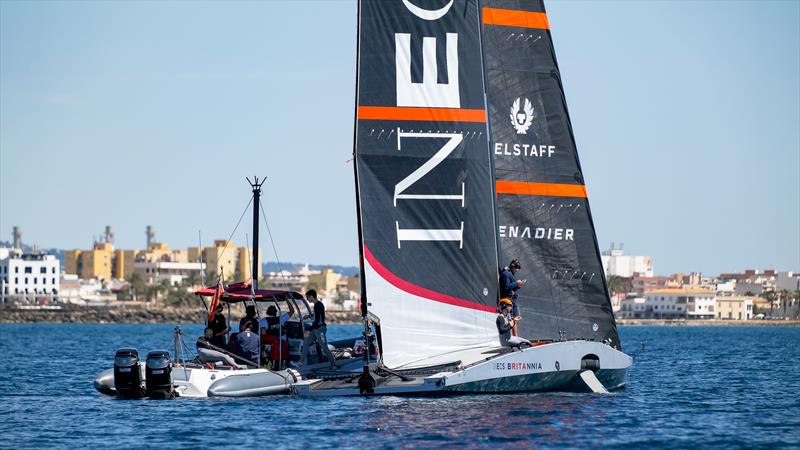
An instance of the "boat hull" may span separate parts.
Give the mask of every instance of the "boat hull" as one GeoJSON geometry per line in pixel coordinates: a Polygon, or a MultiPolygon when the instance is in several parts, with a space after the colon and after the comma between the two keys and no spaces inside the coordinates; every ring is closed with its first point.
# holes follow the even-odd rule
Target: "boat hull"
{"type": "MultiPolygon", "coordinates": [[[[265,369],[225,370],[219,370],[196,367],[186,367],[178,365],[172,368],[174,392],[177,396],[199,398],[214,396],[219,397],[249,397],[282,394],[289,393],[291,384],[297,379],[297,375],[286,371],[275,372],[265,369]]],[[[114,385],[114,376],[113,369],[108,369],[99,373],[94,381],[95,388],[98,392],[111,396],[117,395],[114,385]]],[[[140,368],[144,381],[144,363],[140,363],[140,368]]]]}
{"type": "MultiPolygon", "coordinates": [[[[375,395],[437,395],[467,393],[497,393],[554,391],[565,392],[592,392],[580,376],[581,371],[591,370],[608,391],[623,388],[627,383],[627,374],[632,362],[631,357],[604,344],[587,341],[569,341],[542,345],[511,352],[503,352],[498,348],[482,353],[486,357],[451,372],[444,372],[422,377],[412,377],[407,382],[395,377],[378,383],[374,391],[375,395]],[[586,363],[596,361],[596,365],[586,363]]],[[[356,383],[352,382],[335,385],[314,380],[305,380],[293,385],[292,390],[300,395],[321,396],[361,395],[356,383]]]]}

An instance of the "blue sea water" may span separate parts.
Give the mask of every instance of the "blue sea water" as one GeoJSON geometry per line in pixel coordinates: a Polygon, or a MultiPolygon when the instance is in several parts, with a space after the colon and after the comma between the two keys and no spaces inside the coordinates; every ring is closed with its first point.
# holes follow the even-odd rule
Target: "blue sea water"
{"type": "MultiPolygon", "coordinates": [[[[172,325],[131,325],[22,324],[0,326],[0,448],[42,447],[189,448],[227,447],[264,448],[617,448],[800,448],[800,327],[620,327],[624,350],[635,357],[628,388],[610,395],[556,394],[467,395],[441,398],[417,398],[399,397],[310,399],[286,396],[246,399],[180,399],[169,401],[121,401],[98,394],[91,385],[96,373],[111,366],[116,347],[135,346],[142,352],[170,347],[172,325]]],[[[358,334],[358,326],[330,326],[329,337],[335,339],[358,334]]],[[[184,326],[191,333],[200,333],[200,326],[184,326]]]]}

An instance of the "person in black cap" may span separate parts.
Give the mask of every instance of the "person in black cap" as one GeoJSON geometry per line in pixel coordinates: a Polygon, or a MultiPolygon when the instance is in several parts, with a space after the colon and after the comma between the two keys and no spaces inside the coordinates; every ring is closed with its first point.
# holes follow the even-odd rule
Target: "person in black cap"
{"type": "Polygon", "coordinates": [[[511,302],[511,315],[514,320],[511,329],[512,336],[517,336],[517,322],[522,319],[518,305],[518,295],[517,291],[526,284],[526,280],[518,280],[515,275],[521,268],[521,264],[517,259],[513,259],[507,267],[503,268],[500,275],[500,295],[501,299],[509,299],[511,302]]]}

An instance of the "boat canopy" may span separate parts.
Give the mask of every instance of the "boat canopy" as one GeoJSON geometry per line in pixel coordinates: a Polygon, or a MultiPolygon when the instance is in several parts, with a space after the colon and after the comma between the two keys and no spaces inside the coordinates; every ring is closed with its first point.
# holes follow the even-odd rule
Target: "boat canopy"
{"type": "MultiPolygon", "coordinates": [[[[250,300],[261,301],[284,301],[290,299],[304,299],[300,293],[292,291],[268,290],[259,289],[253,292],[248,284],[242,283],[236,283],[225,287],[224,291],[220,300],[229,303],[237,303],[250,300]]],[[[217,288],[213,286],[200,289],[195,291],[195,295],[206,297],[213,297],[217,288]]]]}

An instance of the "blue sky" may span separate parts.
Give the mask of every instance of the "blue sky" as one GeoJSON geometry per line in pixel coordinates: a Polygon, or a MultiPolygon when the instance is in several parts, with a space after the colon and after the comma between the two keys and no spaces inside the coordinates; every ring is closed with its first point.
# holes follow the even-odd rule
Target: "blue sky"
{"type": "MultiPolygon", "coordinates": [[[[154,225],[159,240],[178,248],[196,244],[199,229],[206,241],[229,236],[250,195],[243,176],[268,176],[264,201],[281,260],[354,265],[357,259],[354,195],[351,164],[355,66],[356,8],[351,1],[232,2],[22,2],[0,1],[0,239],[10,239],[12,225],[22,226],[25,242],[47,247],[86,248],[108,223],[116,229],[118,248],[143,248],[145,225],[154,225]]],[[[611,241],[624,242],[627,253],[652,255],[657,273],[700,271],[711,274],[748,268],[800,269],[800,2],[585,2],[546,2],[601,248],[611,241]]],[[[234,238],[244,246],[246,224],[234,238]]]]}

